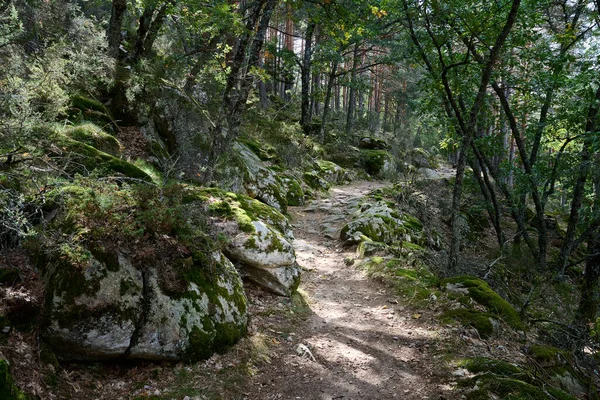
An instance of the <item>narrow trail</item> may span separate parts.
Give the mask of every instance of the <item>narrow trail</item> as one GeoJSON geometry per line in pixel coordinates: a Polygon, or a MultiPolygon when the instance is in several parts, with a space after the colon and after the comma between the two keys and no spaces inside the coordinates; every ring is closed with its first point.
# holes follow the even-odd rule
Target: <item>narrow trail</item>
{"type": "MultiPolygon", "coordinates": [[[[273,340],[275,349],[271,362],[252,378],[246,394],[248,399],[322,399],[326,400],[375,399],[437,399],[451,398],[445,386],[439,358],[441,354],[435,323],[413,318],[416,311],[404,305],[391,288],[370,278],[353,266],[346,265],[345,261],[356,257],[354,248],[343,248],[338,239],[340,230],[364,195],[385,184],[374,182],[357,182],[350,185],[331,188],[331,197],[314,201],[307,206],[290,208],[296,239],[294,243],[298,261],[305,270],[300,288],[307,295],[310,309],[307,318],[270,325],[267,330],[280,334],[280,340],[273,340]]],[[[259,313],[265,307],[260,298],[251,300],[252,313],[259,313]]],[[[259,324],[269,324],[268,320],[260,320],[259,324]]]]}

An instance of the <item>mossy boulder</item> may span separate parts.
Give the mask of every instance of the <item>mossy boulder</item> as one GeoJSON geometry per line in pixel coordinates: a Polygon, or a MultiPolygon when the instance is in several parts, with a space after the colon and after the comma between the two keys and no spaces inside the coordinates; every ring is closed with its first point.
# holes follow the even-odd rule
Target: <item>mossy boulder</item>
{"type": "Polygon", "coordinates": [[[249,147],[242,143],[236,142],[233,147],[233,149],[239,157],[243,165],[243,185],[247,194],[251,197],[259,200],[271,206],[284,213],[287,211],[287,193],[285,185],[282,181],[277,172],[265,165],[262,161],[249,147]]]}
{"type": "Polygon", "coordinates": [[[305,204],[305,194],[300,180],[291,174],[280,174],[281,181],[286,191],[286,198],[288,206],[300,206],[305,204]]]}
{"type": "Polygon", "coordinates": [[[54,190],[46,195],[54,217],[28,246],[46,281],[47,290],[43,333],[48,343],[60,356],[68,359],[97,360],[124,358],[158,360],[191,360],[207,356],[233,343],[244,334],[247,320],[247,306],[240,275],[208,235],[206,227],[193,219],[188,220],[183,212],[184,185],[173,185],[161,189],[145,184],[110,183],[82,178],[75,183],[54,190]]]}
{"type": "Polygon", "coordinates": [[[318,172],[314,171],[306,171],[303,175],[303,179],[307,186],[315,190],[322,192],[327,192],[331,186],[330,182],[323,178],[318,172]]]}
{"type": "Polygon", "coordinates": [[[358,147],[362,149],[373,150],[385,150],[389,149],[389,145],[385,140],[368,136],[367,137],[363,137],[359,140],[358,147]]]}
{"type": "Polygon", "coordinates": [[[140,179],[152,183],[152,179],[148,174],[138,167],[124,160],[115,157],[85,143],[73,139],[63,134],[53,135],[53,144],[49,147],[49,154],[71,174],[87,174],[93,170],[101,174],[113,174],[117,173],[132,178],[140,179]]]}
{"type": "Polygon", "coordinates": [[[420,168],[433,169],[438,167],[437,161],[433,155],[425,149],[421,148],[413,148],[410,152],[410,163],[418,169],[420,168]]]}
{"type": "Polygon", "coordinates": [[[9,371],[9,365],[7,361],[3,359],[0,359],[0,399],[7,400],[27,400],[28,398],[16,385],[12,376],[9,371]]]}
{"type": "Polygon", "coordinates": [[[70,108],[66,111],[69,115],[69,119],[76,122],[89,121],[106,129],[111,129],[113,125],[113,118],[107,107],[99,101],[85,96],[76,94],[70,98],[70,108]]]}
{"type": "Polygon", "coordinates": [[[390,178],[395,176],[397,172],[396,164],[392,155],[388,152],[384,150],[368,150],[362,149],[360,158],[362,167],[370,176],[381,178],[390,178]]]}
{"type": "Polygon", "coordinates": [[[349,175],[347,171],[343,168],[336,164],[330,161],[324,160],[315,160],[315,169],[321,177],[327,181],[332,184],[343,184],[349,182],[349,175]]]}
{"type": "Polygon", "coordinates": [[[489,313],[501,319],[514,329],[520,331],[525,331],[525,324],[524,324],[515,308],[489,287],[485,281],[471,276],[457,276],[442,280],[440,284],[442,288],[450,292],[458,293],[467,295],[479,304],[485,307],[489,313]]]}
{"type": "Polygon", "coordinates": [[[224,250],[225,254],[239,265],[243,275],[271,292],[285,296],[290,296],[296,289],[299,283],[300,275],[300,268],[297,264],[294,249],[291,243],[293,236],[290,224],[286,217],[273,208],[260,202],[238,194],[224,192],[217,189],[191,189],[187,201],[188,213],[194,213],[198,207],[205,209],[211,218],[208,222],[215,235],[223,235],[228,238],[224,250]]]}
{"type": "Polygon", "coordinates": [[[123,358],[154,360],[176,360],[205,358],[233,343],[245,333],[247,321],[247,304],[239,274],[225,257],[217,253],[208,255],[212,265],[203,265],[193,259],[181,260],[174,270],[180,273],[181,286],[177,291],[169,290],[169,282],[161,282],[162,274],[159,260],[153,265],[134,267],[127,255],[119,253],[116,260],[102,261],[90,254],[88,262],[83,265],[72,265],[62,260],[53,260],[47,272],[48,290],[47,306],[48,313],[44,336],[54,351],[65,359],[96,360],[123,358]]]}
{"type": "Polygon", "coordinates": [[[505,361],[488,358],[478,357],[459,361],[459,366],[466,369],[475,376],[459,381],[457,386],[473,389],[465,395],[467,399],[487,399],[491,398],[516,399],[544,399],[551,398],[565,400],[575,400],[575,397],[555,387],[543,383],[543,387],[539,387],[540,382],[527,367],[505,361]]]}
{"type": "Polygon", "coordinates": [[[116,157],[121,153],[121,144],[115,137],[107,133],[100,127],[92,123],[84,123],[77,125],[68,127],[63,130],[62,133],[73,139],[93,147],[105,153],[107,153],[116,157]]]}
{"type": "Polygon", "coordinates": [[[396,242],[411,242],[419,245],[424,243],[423,228],[419,220],[407,214],[401,213],[391,208],[389,204],[383,201],[380,201],[373,204],[369,203],[362,204],[361,209],[354,214],[354,218],[342,228],[340,235],[340,239],[347,245],[357,244],[363,241],[367,240],[389,244],[396,242]]]}

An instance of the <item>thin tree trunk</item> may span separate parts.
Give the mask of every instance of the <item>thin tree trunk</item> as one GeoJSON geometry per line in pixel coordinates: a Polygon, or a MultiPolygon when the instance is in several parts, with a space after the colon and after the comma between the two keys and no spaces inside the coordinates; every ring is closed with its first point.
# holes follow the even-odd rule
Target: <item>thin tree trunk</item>
{"type": "Polygon", "coordinates": [[[335,80],[337,71],[338,63],[337,57],[332,63],[330,72],[328,78],[326,93],[324,101],[322,119],[322,123],[320,131],[320,135],[319,139],[321,143],[325,143],[326,131],[326,127],[330,106],[329,106],[332,90],[335,80]]]}
{"type": "Polygon", "coordinates": [[[112,5],[111,14],[107,30],[107,34],[109,54],[112,58],[118,59],[120,56],[121,35],[123,23],[123,19],[127,8],[127,0],[113,0],[112,5]]]}
{"type": "Polygon", "coordinates": [[[309,126],[311,118],[310,111],[310,83],[311,73],[312,45],[312,38],[316,25],[314,21],[309,21],[307,27],[305,34],[305,42],[301,72],[301,119],[300,123],[305,132],[309,132],[309,126]]]}
{"type": "Polygon", "coordinates": [[[346,136],[350,135],[353,125],[354,114],[356,99],[356,91],[355,87],[356,79],[356,73],[358,65],[358,61],[359,43],[356,43],[354,48],[353,55],[353,61],[351,73],[351,79],[348,96],[347,107],[346,136]]]}
{"type": "Polygon", "coordinates": [[[579,171],[573,194],[569,219],[564,243],[561,249],[557,262],[560,278],[564,275],[567,262],[572,250],[580,215],[580,211],[583,200],[585,186],[591,169],[592,159],[592,155],[591,151],[594,138],[593,132],[597,129],[597,118],[599,113],[600,95],[600,86],[596,91],[594,100],[589,107],[586,123],[586,128],[584,144],[580,154],[580,158],[579,171]]]}

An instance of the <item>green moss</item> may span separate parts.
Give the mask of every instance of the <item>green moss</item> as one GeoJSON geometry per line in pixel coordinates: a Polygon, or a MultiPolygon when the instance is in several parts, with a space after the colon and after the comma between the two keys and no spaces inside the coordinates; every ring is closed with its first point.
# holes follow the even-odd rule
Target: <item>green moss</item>
{"type": "Polygon", "coordinates": [[[362,167],[364,168],[367,173],[373,176],[377,175],[381,173],[386,161],[391,159],[391,155],[387,151],[383,150],[367,150],[363,149],[361,152],[361,156],[360,158],[362,167]]]}
{"type": "Polygon", "coordinates": [[[554,365],[563,364],[565,360],[570,358],[568,352],[552,346],[544,345],[533,345],[529,347],[528,352],[537,362],[543,365],[554,365]]]}
{"type": "Polygon", "coordinates": [[[489,372],[506,377],[510,377],[524,380],[527,376],[523,369],[511,363],[495,359],[480,357],[475,357],[477,358],[466,359],[459,362],[459,366],[461,366],[473,373],[478,373],[489,372]]]}
{"type": "Polygon", "coordinates": [[[490,288],[486,282],[477,278],[469,276],[458,276],[442,280],[440,284],[443,288],[447,284],[459,284],[467,288],[470,296],[478,303],[486,307],[489,312],[500,317],[511,327],[518,330],[525,330],[525,325],[522,321],[517,311],[505,300],[490,288]]]}
{"type": "Polygon", "coordinates": [[[80,121],[85,120],[93,122],[101,126],[107,127],[112,125],[113,119],[108,108],[98,101],[82,95],[75,95],[71,97],[71,109],[67,111],[72,121],[80,121]]]}
{"type": "MultiPolygon", "coordinates": [[[[461,384],[479,388],[476,391],[472,392],[474,397],[467,395],[467,399],[480,399],[484,392],[490,392],[503,399],[522,400],[547,400],[548,396],[545,391],[531,384],[518,379],[501,377],[491,373],[486,373],[465,381],[461,384]]],[[[547,387],[546,390],[553,396],[560,399],[571,400],[576,398],[554,388],[547,387]]]]}
{"type": "Polygon", "coordinates": [[[317,173],[312,171],[308,171],[303,174],[303,178],[305,182],[310,188],[321,191],[327,191],[332,185],[324,179],[320,177],[317,173]]]}
{"type": "Polygon", "coordinates": [[[119,159],[84,143],[72,139],[63,135],[57,135],[53,138],[55,143],[62,151],[59,153],[53,151],[54,155],[66,160],[76,158],[76,162],[67,162],[65,163],[70,173],[86,173],[93,170],[108,173],[120,173],[128,177],[139,179],[152,183],[152,178],[142,170],[129,162],[119,159]]]}
{"type": "MultiPolygon", "coordinates": [[[[194,283],[199,289],[201,293],[205,294],[208,298],[210,312],[202,320],[202,328],[194,326],[189,334],[189,344],[185,352],[187,361],[197,361],[209,357],[215,351],[220,352],[237,342],[246,331],[246,326],[226,321],[218,321],[214,315],[216,307],[220,307],[223,299],[229,303],[233,303],[243,316],[247,311],[247,302],[241,284],[234,284],[234,293],[230,294],[227,289],[222,287],[217,283],[217,279],[229,280],[236,283],[237,273],[233,267],[228,267],[222,263],[218,263],[209,268],[205,265],[196,265],[185,273],[187,281],[194,283]]],[[[197,301],[198,294],[194,291],[188,291],[181,296],[197,301]]],[[[182,327],[187,325],[187,320],[181,320],[182,327]]]]}
{"type": "Polygon", "coordinates": [[[8,361],[0,359],[0,399],[7,400],[25,400],[28,398],[16,385],[9,371],[8,361]]]}
{"type": "Polygon", "coordinates": [[[296,177],[290,174],[282,174],[281,177],[282,182],[286,190],[286,198],[288,206],[299,206],[305,204],[305,194],[299,181],[296,177]]]}
{"type": "Polygon", "coordinates": [[[113,136],[107,133],[95,124],[89,123],[85,123],[69,127],[68,127],[63,130],[63,134],[64,134],[73,139],[91,146],[101,151],[115,156],[119,155],[121,148],[120,142],[113,136]]]}
{"type": "Polygon", "coordinates": [[[240,138],[239,141],[244,144],[255,154],[263,161],[278,161],[277,153],[275,148],[269,145],[262,144],[257,141],[250,139],[244,138],[240,138]]]}
{"type": "Polygon", "coordinates": [[[458,321],[463,325],[470,326],[476,329],[482,338],[489,338],[494,332],[494,327],[491,321],[494,317],[494,315],[487,313],[466,309],[457,309],[444,312],[440,317],[442,321],[450,319],[454,319],[458,321]]]}

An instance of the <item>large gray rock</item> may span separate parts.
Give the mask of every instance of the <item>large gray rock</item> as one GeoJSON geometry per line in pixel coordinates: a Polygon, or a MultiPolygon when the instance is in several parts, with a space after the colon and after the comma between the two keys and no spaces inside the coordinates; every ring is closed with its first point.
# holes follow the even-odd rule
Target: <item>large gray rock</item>
{"type": "Polygon", "coordinates": [[[385,202],[380,201],[374,204],[366,203],[353,215],[353,220],[346,224],[342,229],[340,235],[340,239],[347,245],[357,244],[364,241],[371,241],[389,244],[406,241],[407,242],[422,244],[424,239],[422,225],[417,219],[409,215],[401,213],[393,209],[385,202]]]}
{"type": "Polygon", "coordinates": [[[136,268],[125,255],[119,254],[116,262],[101,261],[92,256],[84,268],[56,261],[48,272],[48,323],[43,334],[56,353],[67,359],[98,360],[121,358],[156,360],[173,360],[205,358],[238,340],[245,333],[247,321],[247,304],[240,277],[230,261],[217,252],[207,256],[212,266],[200,265],[190,258],[177,267],[185,269],[189,279],[179,283],[180,289],[169,289],[171,282],[165,282],[160,270],[166,267],[159,263],[136,268]]]}
{"type": "Polygon", "coordinates": [[[280,295],[289,296],[294,292],[299,283],[301,268],[297,265],[294,249],[292,245],[293,237],[291,226],[286,217],[275,209],[258,201],[239,194],[229,193],[216,189],[199,189],[194,195],[196,200],[188,203],[186,213],[188,222],[193,221],[195,213],[206,214],[210,216],[208,223],[215,236],[224,236],[228,238],[224,246],[224,251],[228,258],[235,262],[244,276],[270,291],[280,295]]]}
{"type": "Polygon", "coordinates": [[[283,212],[287,212],[287,195],[286,186],[276,172],[266,166],[264,162],[248,147],[244,144],[237,142],[233,145],[233,149],[239,156],[244,166],[243,186],[250,197],[255,198],[275,208],[279,211],[283,212]]]}
{"type": "MultiPolygon", "coordinates": [[[[296,289],[299,283],[301,269],[297,263],[293,246],[279,231],[261,221],[252,221],[253,230],[248,232],[238,230],[227,245],[225,251],[228,257],[241,264],[242,273],[251,280],[273,293],[289,297],[296,289]]],[[[232,232],[238,224],[230,221],[215,223],[215,227],[223,232],[232,232]]]]}

